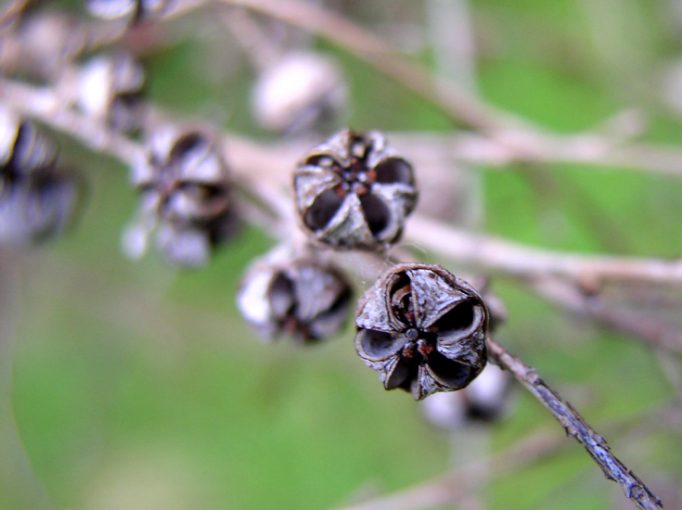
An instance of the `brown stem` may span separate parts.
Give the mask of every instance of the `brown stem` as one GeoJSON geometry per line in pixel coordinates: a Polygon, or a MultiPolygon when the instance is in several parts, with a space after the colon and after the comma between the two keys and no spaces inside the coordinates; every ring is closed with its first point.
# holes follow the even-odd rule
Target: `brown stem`
{"type": "Polygon", "coordinates": [[[582,444],[593,459],[601,468],[607,479],[612,480],[621,485],[626,497],[632,500],[641,510],[654,510],[662,508],[662,503],[641,480],[620,461],[611,451],[606,439],[593,430],[578,413],[541,379],[536,370],[508,352],[503,346],[496,342],[491,338],[487,338],[487,344],[490,357],[494,360],[503,368],[510,371],[518,381],[546,407],[564,428],[566,433],[582,444]]]}

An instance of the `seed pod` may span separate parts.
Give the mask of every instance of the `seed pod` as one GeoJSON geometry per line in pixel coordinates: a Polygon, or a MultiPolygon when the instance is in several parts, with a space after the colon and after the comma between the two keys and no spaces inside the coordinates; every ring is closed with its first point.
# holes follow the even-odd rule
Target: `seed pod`
{"type": "Polygon", "coordinates": [[[339,116],[346,104],[347,94],[344,80],[340,69],[332,60],[318,54],[307,52],[294,52],[286,55],[264,71],[256,83],[252,95],[252,108],[255,119],[265,129],[279,133],[296,134],[316,129],[323,129],[339,116]]]}
{"type": "Polygon", "coordinates": [[[131,56],[125,53],[119,53],[111,56],[98,56],[85,63],[80,70],[75,83],[76,105],[84,113],[97,119],[103,119],[114,129],[127,131],[140,127],[141,99],[145,78],[143,69],[131,56]]]}
{"type": "Polygon", "coordinates": [[[90,14],[96,17],[107,19],[129,18],[135,21],[151,18],[162,15],[174,0],[86,0],[86,7],[90,14]]]}
{"type": "Polygon", "coordinates": [[[400,238],[406,216],[415,208],[417,192],[411,164],[396,154],[380,133],[373,131],[362,135],[344,129],[311,151],[299,165],[294,176],[296,205],[304,226],[317,239],[333,247],[346,248],[375,249],[395,242],[400,238]]]}
{"type": "Polygon", "coordinates": [[[42,240],[61,232],[66,226],[75,208],[78,190],[74,178],[66,172],[56,167],[57,152],[55,147],[31,122],[21,121],[6,109],[0,109],[0,246],[21,246],[42,240]]]}
{"type": "MultiPolygon", "coordinates": [[[[41,76],[50,76],[55,77],[62,73],[85,48],[87,35],[77,19],[60,11],[35,9],[23,18],[18,28],[16,41],[19,46],[16,57],[22,61],[16,63],[21,69],[29,69],[41,76]]],[[[11,45],[13,41],[9,39],[2,44],[11,45]]]]}
{"type": "Polygon", "coordinates": [[[255,262],[248,270],[237,296],[237,304],[244,318],[265,338],[271,338],[285,333],[300,342],[310,343],[335,334],[342,328],[347,318],[352,291],[346,279],[340,271],[333,267],[308,258],[291,258],[277,252],[255,262]]]}
{"type": "Polygon", "coordinates": [[[411,392],[415,399],[420,400],[435,392],[463,389],[479,374],[486,364],[486,350],[485,341],[488,328],[488,311],[481,297],[475,289],[440,266],[425,264],[401,264],[390,269],[367,291],[361,300],[356,315],[357,334],[355,340],[356,351],[368,366],[378,372],[386,390],[398,388],[411,392]]]}
{"type": "Polygon", "coordinates": [[[232,225],[227,168],[221,156],[218,144],[211,136],[196,130],[179,133],[173,129],[159,131],[150,142],[147,157],[132,168],[132,180],[141,195],[140,221],[146,224],[158,224],[157,235],[157,245],[172,263],[183,266],[194,267],[206,263],[211,250],[229,234],[232,225]]]}
{"type": "Polygon", "coordinates": [[[472,383],[461,391],[435,394],[423,402],[423,412],[428,421],[441,429],[453,431],[468,425],[477,426],[483,423],[494,423],[502,417],[507,409],[513,378],[508,372],[502,370],[490,362],[472,383]]]}

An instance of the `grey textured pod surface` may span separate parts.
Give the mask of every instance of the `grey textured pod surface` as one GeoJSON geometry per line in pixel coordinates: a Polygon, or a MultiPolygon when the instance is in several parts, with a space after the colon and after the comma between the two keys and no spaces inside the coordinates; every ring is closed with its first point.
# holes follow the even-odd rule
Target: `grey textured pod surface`
{"type": "Polygon", "coordinates": [[[315,239],[334,247],[372,250],[397,242],[401,236],[406,217],[415,209],[418,193],[412,166],[389,145],[383,135],[374,131],[362,134],[345,129],[311,150],[298,166],[294,175],[294,183],[296,206],[303,226],[315,239]]]}
{"type": "Polygon", "coordinates": [[[6,109],[0,109],[0,246],[23,246],[47,239],[62,232],[68,225],[76,208],[79,188],[73,174],[57,167],[57,150],[54,144],[30,122],[22,121],[6,109]]]}
{"type": "Polygon", "coordinates": [[[176,265],[188,267],[198,267],[209,261],[211,250],[226,239],[235,230],[231,204],[229,174],[216,140],[208,134],[194,130],[180,131],[170,128],[158,131],[148,142],[148,153],[131,168],[131,179],[140,194],[139,223],[157,225],[157,246],[170,262],[176,265]]]}
{"type": "Polygon", "coordinates": [[[237,295],[238,307],[243,316],[259,333],[264,339],[271,339],[282,334],[288,335],[298,341],[309,343],[328,337],[338,332],[347,321],[352,293],[352,289],[345,276],[335,267],[307,258],[291,258],[288,254],[277,251],[254,262],[247,271],[237,295]]]}
{"type": "Polygon", "coordinates": [[[415,399],[420,400],[435,392],[456,390],[466,387],[485,367],[487,359],[485,342],[488,329],[489,312],[479,293],[470,285],[440,266],[427,264],[400,264],[390,269],[368,290],[360,301],[356,313],[356,333],[355,344],[357,353],[369,367],[378,372],[381,380],[387,390],[398,388],[411,392],[415,399]]]}

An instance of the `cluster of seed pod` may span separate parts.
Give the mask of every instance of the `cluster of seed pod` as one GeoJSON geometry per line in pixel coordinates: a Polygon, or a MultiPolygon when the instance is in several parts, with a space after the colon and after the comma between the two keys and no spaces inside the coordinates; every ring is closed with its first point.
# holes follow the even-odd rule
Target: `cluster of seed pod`
{"type": "MultiPolygon", "coordinates": [[[[503,320],[504,312],[495,298],[490,298],[493,308],[489,309],[484,298],[473,286],[440,266],[414,263],[394,266],[381,276],[362,297],[356,311],[356,350],[361,359],[377,372],[386,390],[399,388],[409,392],[418,400],[438,392],[464,389],[485,369],[487,361],[486,340],[490,327],[503,320]]],[[[379,132],[359,133],[345,129],[313,149],[302,161],[294,173],[295,202],[302,226],[314,240],[336,249],[380,250],[399,240],[406,219],[415,207],[418,194],[412,166],[394,151],[379,132]]],[[[299,338],[318,339],[318,332],[334,333],[342,323],[340,299],[347,300],[348,291],[330,269],[307,269],[305,277],[301,269],[306,263],[291,257],[273,262],[271,257],[255,264],[249,271],[238,296],[239,308],[250,323],[269,336],[283,331],[299,338]],[[323,330],[314,321],[325,318],[323,330]]],[[[493,417],[494,411],[482,404],[470,406],[470,413],[493,417]]],[[[468,401],[477,403],[477,392],[474,388],[468,401]]]]}
{"type": "Polygon", "coordinates": [[[7,109],[0,108],[0,246],[22,246],[43,240],[59,233],[68,225],[77,204],[78,187],[74,175],[57,165],[57,149],[31,122],[21,120],[7,109]]]}
{"type": "Polygon", "coordinates": [[[227,168],[221,153],[221,147],[214,137],[200,130],[179,131],[174,128],[159,129],[150,139],[146,156],[132,168],[131,179],[140,196],[140,207],[138,220],[128,232],[123,243],[127,252],[134,256],[142,255],[146,249],[146,239],[151,231],[155,229],[157,246],[171,263],[186,267],[198,267],[208,262],[212,250],[229,236],[234,226],[230,195],[230,187],[227,168]]]}
{"type": "MultiPolygon", "coordinates": [[[[484,300],[474,287],[438,266],[423,264],[402,264],[389,269],[363,296],[356,312],[356,351],[368,366],[378,372],[385,389],[401,388],[420,400],[436,392],[463,389],[480,374],[487,362],[486,339],[491,314],[484,300]]],[[[417,205],[418,189],[412,166],[376,130],[362,133],[344,129],[310,150],[293,172],[294,202],[303,228],[316,243],[333,249],[383,251],[400,240],[406,221],[417,205]]],[[[132,167],[131,179],[140,196],[138,219],[126,233],[124,246],[130,255],[145,253],[150,235],[154,233],[156,245],[169,261],[179,266],[196,267],[207,263],[214,247],[226,238],[234,227],[227,167],[216,139],[200,130],[181,131],[175,128],[155,130],[148,142],[146,155],[132,167]]],[[[248,271],[237,298],[240,309],[247,320],[267,338],[283,332],[305,343],[332,335],[343,326],[351,297],[351,286],[341,272],[319,257],[295,253],[272,254],[254,263],[248,271]]],[[[264,127],[282,133],[305,131],[318,124],[327,113],[337,114],[346,99],[339,70],[330,62],[311,54],[293,53],[263,74],[253,93],[254,114],[264,127]]],[[[72,105],[86,115],[119,131],[138,128],[140,95],[144,84],[144,72],[130,57],[120,54],[109,58],[99,57],[86,62],[76,73],[72,105]]],[[[125,18],[135,22],[161,15],[171,4],[172,0],[86,0],[91,14],[108,19],[125,18]]],[[[16,173],[18,156],[7,157],[8,183],[18,176],[34,176],[53,164],[48,153],[25,164],[42,169],[16,173]]],[[[25,135],[17,128],[15,152],[21,155],[25,135]]]]}

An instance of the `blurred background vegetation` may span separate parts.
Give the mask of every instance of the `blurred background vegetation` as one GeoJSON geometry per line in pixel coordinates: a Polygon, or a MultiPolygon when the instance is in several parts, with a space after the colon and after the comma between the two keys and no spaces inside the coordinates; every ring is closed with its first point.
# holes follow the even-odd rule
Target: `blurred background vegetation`
{"type": "MultiPolygon", "coordinates": [[[[119,251],[120,233],[136,206],[124,166],[60,137],[63,158],[88,177],[90,193],[79,224],[59,241],[23,256],[19,268],[1,268],[4,286],[16,282],[15,300],[3,309],[0,360],[0,509],[201,509],[328,508],[432,479],[458,462],[459,447],[479,431],[465,430],[455,439],[425,423],[419,408],[406,393],[385,392],[354,353],[352,329],[314,348],[300,348],[284,340],[270,345],[261,344],[236,313],[234,294],[247,263],[274,243],[263,233],[248,227],[202,271],[178,272],[153,255],[136,264],[125,259],[119,251]]],[[[682,3],[676,0],[477,0],[469,4],[476,42],[476,85],[487,101],[562,133],[590,129],[608,117],[633,106],[647,114],[650,123],[644,138],[667,143],[682,142],[682,79],[673,73],[682,63],[682,3]]],[[[494,279],[494,287],[507,304],[510,319],[497,337],[539,370],[605,435],[624,462],[670,499],[668,509],[682,508],[682,439],[680,431],[660,429],[610,435],[609,424],[629,419],[644,429],[648,413],[675,397],[675,390],[661,372],[656,353],[624,335],[611,333],[548,305],[509,280],[494,279]]],[[[549,167],[518,166],[507,172],[472,169],[483,185],[481,230],[533,245],[562,250],[676,257],[682,252],[682,183],[679,179],[634,172],[556,165],[549,167]]],[[[249,115],[249,95],[255,73],[223,27],[205,11],[174,21],[175,42],[145,58],[149,76],[149,98],[172,111],[213,121],[231,131],[263,139],[273,138],[258,129],[249,115]]],[[[608,482],[581,448],[570,443],[560,453],[490,482],[477,496],[489,509],[585,509],[625,508],[618,486],[608,482]]],[[[350,86],[349,125],[360,130],[368,129],[452,132],[455,127],[436,109],[336,47],[315,39],[311,44],[341,61],[350,86]]],[[[424,63],[435,66],[424,2],[373,0],[337,2],[333,5],[424,63]]],[[[511,413],[490,430],[489,447],[498,451],[540,429],[564,433],[530,395],[518,395],[511,413]]],[[[47,8],[65,8],[84,16],[79,2],[55,0],[47,8]]],[[[679,314],[679,299],[669,313],[679,314]]]]}

